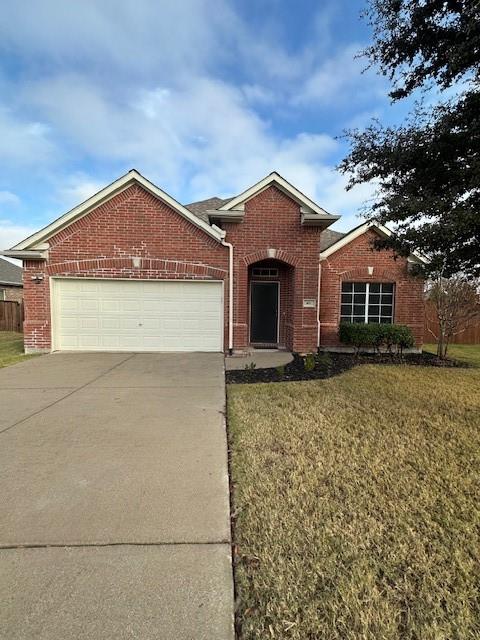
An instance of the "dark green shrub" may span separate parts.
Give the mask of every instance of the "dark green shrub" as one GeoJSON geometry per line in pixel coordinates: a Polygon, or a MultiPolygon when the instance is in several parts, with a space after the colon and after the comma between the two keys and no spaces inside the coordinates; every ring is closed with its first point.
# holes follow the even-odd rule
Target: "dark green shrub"
{"type": "Polygon", "coordinates": [[[414,338],[412,332],[410,328],[404,325],[395,325],[397,330],[397,348],[401,354],[404,349],[408,349],[414,347],[414,338]]]}
{"type": "Polygon", "coordinates": [[[372,348],[376,348],[376,339],[378,336],[378,325],[358,323],[341,323],[339,329],[339,333],[340,341],[346,345],[354,347],[357,354],[363,349],[372,348]]]}
{"type": "Polygon", "coordinates": [[[277,375],[281,378],[283,378],[285,374],[285,365],[280,365],[276,367],[276,371],[277,375]]]}
{"type": "Polygon", "coordinates": [[[346,345],[353,347],[357,353],[364,349],[372,348],[379,352],[383,349],[390,353],[396,352],[401,354],[404,349],[413,347],[414,343],[414,339],[410,328],[404,325],[384,324],[342,323],[339,328],[339,337],[341,342],[346,345]]]}

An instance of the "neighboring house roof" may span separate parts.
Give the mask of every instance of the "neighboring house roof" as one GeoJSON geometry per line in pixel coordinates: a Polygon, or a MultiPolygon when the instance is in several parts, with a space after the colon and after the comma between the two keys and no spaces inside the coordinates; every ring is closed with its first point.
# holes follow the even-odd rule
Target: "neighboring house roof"
{"type": "Polygon", "coordinates": [[[23,285],[22,276],[23,271],[22,268],[0,257],[0,285],[21,286],[23,285]]]}
{"type": "Polygon", "coordinates": [[[95,208],[99,206],[134,184],[138,184],[150,193],[165,203],[195,225],[220,242],[226,234],[221,229],[209,224],[194,214],[158,187],[148,180],[137,171],[133,169],[76,207],[69,211],[53,222],[16,245],[10,250],[3,252],[5,255],[22,258],[43,258],[48,247],[48,239],[64,228],[86,215],[95,208]]]}
{"type": "MultiPolygon", "coordinates": [[[[382,236],[389,237],[393,235],[392,231],[386,227],[372,221],[368,221],[356,227],[347,233],[343,234],[326,247],[321,248],[320,258],[325,259],[358,237],[362,235],[370,229],[382,236]]],[[[424,264],[428,264],[428,259],[417,252],[413,252],[409,257],[409,261],[419,262],[424,264]]],[[[332,233],[339,233],[337,232],[329,232],[332,233]]]]}

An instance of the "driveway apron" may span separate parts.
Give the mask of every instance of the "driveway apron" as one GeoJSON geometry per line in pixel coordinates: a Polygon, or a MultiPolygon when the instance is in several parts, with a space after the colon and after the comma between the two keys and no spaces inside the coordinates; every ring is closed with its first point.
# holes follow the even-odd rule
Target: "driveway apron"
{"type": "Polygon", "coordinates": [[[0,628],[8,639],[65,640],[85,638],[105,639],[226,640],[233,638],[233,591],[231,561],[223,357],[219,354],[171,354],[65,353],[46,356],[0,370],[0,485],[2,489],[0,524],[0,628]]]}

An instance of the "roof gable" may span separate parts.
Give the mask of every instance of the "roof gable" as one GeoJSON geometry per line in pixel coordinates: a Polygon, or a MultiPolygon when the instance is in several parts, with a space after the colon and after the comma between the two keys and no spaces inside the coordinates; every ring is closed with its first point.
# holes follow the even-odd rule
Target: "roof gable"
{"type": "Polygon", "coordinates": [[[302,213],[314,213],[326,218],[336,219],[340,218],[329,213],[314,202],[276,172],[272,172],[264,178],[237,196],[229,200],[218,209],[220,211],[225,211],[242,210],[245,202],[272,185],[278,188],[300,205],[302,213]]]}
{"type": "Polygon", "coordinates": [[[36,251],[46,250],[48,239],[73,223],[86,215],[99,206],[134,184],[138,184],[150,193],[165,203],[182,216],[214,238],[219,241],[226,235],[218,228],[209,224],[194,214],[135,170],[132,170],[94,195],[53,222],[16,245],[7,253],[10,255],[15,252],[36,251]]]}
{"type": "MultiPolygon", "coordinates": [[[[327,247],[321,250],[320,256],[321,260],[327,258],[331,255],[368,231],[371,230],[384,237],[390,237],[394,234],[392,231],[383,225],[372,221],[363,223],[340,237],[327,247]]],[[[419,262],[424,264],[428,264],[428,259],[416,252],[413,252],[409,257],[409,261],[419,262]]]]}

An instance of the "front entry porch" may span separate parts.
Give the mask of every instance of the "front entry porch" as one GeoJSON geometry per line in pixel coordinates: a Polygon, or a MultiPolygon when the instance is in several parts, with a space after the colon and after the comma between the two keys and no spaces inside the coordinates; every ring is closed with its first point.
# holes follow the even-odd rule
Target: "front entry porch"
{"type": "Polygon", "coordinates": [[[279,260],[270,259],[256,262],[250,265],[248,271],[248,294],[249,344],[252,349],[292,349],[293,289],[294,268],[279,260]]]}

